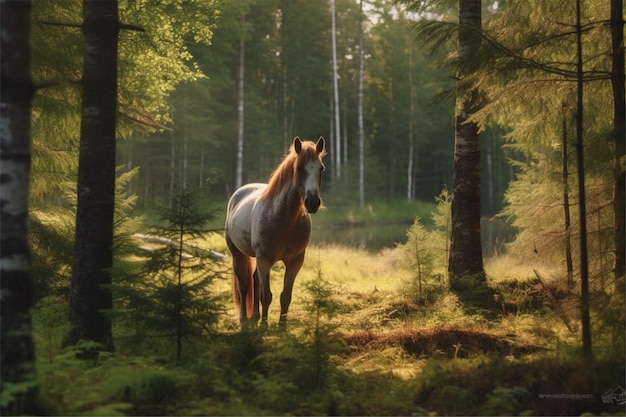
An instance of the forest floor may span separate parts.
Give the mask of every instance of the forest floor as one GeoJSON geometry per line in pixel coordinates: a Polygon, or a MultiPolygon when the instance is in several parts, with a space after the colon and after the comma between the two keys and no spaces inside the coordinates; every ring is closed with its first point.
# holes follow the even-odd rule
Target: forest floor
{"type": "MultiPolygon", "coordinates": [[[[283,266],[277,264],[272,271],[274,302],[270,308],[268,325],[242,333],[230,297],[231,279],[217,280],[215,291],[228,299],[214,332],[202,342],[188,345],[186,359],[178,364],[166,355],[130,354],[121,343],[115,354],[93,365],[77,365],[66,352],[57,354],[51,329],[36,325],[40,369],[46,369],[42,392],[51,414],[134,415],[578,415],[585,413],[624,416],[624,404],[602,394],[624,387],[623,322],[603,327],[594,345],[595,361],[590,365],[581,360],[576,295],[550,281],[540,284],[531,269],[502,256],[486,265],[490,285],[498,290],[501,312],[467,311],[448,290],[444,278],[416,286],[404,264],[402,251],[390,248],[376,253],[340,246],[310,246],[303,268],[296,281],[286,330],[278,325],[283,266]]],[[[214,250],[226,252],[217,239],[210,244],[214,250]]],[[[44,307],[34,314],[47,314],[44,307]]]]}

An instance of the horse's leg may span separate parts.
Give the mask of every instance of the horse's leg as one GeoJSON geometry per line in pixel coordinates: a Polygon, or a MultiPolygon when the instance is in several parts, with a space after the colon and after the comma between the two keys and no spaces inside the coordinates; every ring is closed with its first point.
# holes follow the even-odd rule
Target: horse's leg
{"type": "Polygon", "coordinates": [[[281,307],[280,322],[282,325],[286,324],[288,310],[292,299],[292,292],[295,279],[302,266],[304,261],[305,253],[303,253],[285,263],[286,268],[285,272],[283,288],[280,298],[281,307]]]}
{"type": "Polygon", "coordinates": [[[259,280],[258,267],[254,272],[253,276],[254,284],[254,307],[253,312],[252,319],[255,324],[259,322],[260,316],[260,311],[259,304],[260,294],[259,287],[260,283],[259,280]]]}
{"type": "Polygon", "coordinates": [[[272,300],[272,294],[270,288],[270,277],[271,263],[265,258],[257,254],[257,269],[259,288],[259,296],[262,309],[261,314],[261,321],[263,325],[267,323],[268,310],[272,300]]]}
{"type": "Polygon", "coordinates": [[[243,324],[247,319],[247,300],[250,287],[249,281],[251,278],[249,275],[248,261],[243,253],[238,256],[233,256],[233,268],[237,283],[237,289],[239,297],[240,322],[243,324]]]}
{"type": "Polygon", "coordinates": [[[231,253],[235,283],[234,291],[238,291],[235,295],[235,300],[239,308],[240,323],[243,325],[247,318],[247,313],[248,295],[249,291],[253,289],[251,265],[251,259],[237,248],[228,237],[226,239],[227,245],[231,253]]]}

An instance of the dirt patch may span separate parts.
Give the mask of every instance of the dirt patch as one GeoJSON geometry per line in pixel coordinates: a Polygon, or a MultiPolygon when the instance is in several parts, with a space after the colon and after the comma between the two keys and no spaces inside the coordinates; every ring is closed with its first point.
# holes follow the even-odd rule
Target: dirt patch
{"type": "Polygon", "coordinates": [[[346,337],[346,343],[354,349],[381,349],[388,346],[400,346],[407,353],[418,357],[439,356],[454,358],[465,358],[486,353],[496,353],[505,356],[519,356],[543,350],[543,347],[518,342],[513,335],[499,335],[487,332],[471,329],[447,326],[425,329],[402,329],[384,333],[378,333],[371,331],[360,331],[346,337]]]}

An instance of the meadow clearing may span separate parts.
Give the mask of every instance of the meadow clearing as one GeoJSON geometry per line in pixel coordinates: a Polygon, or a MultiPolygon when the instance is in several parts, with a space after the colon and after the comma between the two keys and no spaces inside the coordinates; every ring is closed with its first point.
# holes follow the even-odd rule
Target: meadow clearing
{"type": "MultiPolygon", "coordinates": [[[[576,291],[563,288],[558,282],[559,270],[548,264],[528,265],[508,255],[491,258],[485,266],[490,286],[497,290],[500,311],[468,311],[448,289],[443,267],[418,288],[402,247],[373,251],[334,244],[310,245],[303,268],[296,280],[287,329],[280,329],[278,322],[283,265],[274,265],[271,281],[274,301],[270,309],[268,326],[242,333],[232,300],[229,257],[215,261],[222,273],[212,284],[211,292],[219,302],[218,316],[209,333],[184,337],[183,361],[172,360],[171,338],[143,337],[137,345],[124,341],[124,325],[116,326],[117,340],[116,351],[90,364],[74,359],[73,352],[58,348],[66,325],[61,305],[40,303],[34,315],[39,367],[43,372],[42,391],[52,414],[131,415],[556,415],[578,415],[585,412],[620,415],[624,406],[602,401],[602,394],[623,385],[623,327],[594,315],[595,362],[590,367],[581,358],[576,291]],[[543,283],[537,280],[533,269],[541,270],[543,283]]],[[[220,233],[199,240],[195,243],[219,253],[228,253],[220,233]]]]}

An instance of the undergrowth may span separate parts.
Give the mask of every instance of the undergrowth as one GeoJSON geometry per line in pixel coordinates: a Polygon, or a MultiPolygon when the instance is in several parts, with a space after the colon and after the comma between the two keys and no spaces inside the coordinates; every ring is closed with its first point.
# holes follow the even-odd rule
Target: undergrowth
{"type": "MultiPolygon", "coordinates": [[[[617,296],[609,296],[594,316],[594,365],[580,362],[579,334],[569,330],[541,288],[528,272],[507,270],[507,276],[489,273],[489,284],[498,288],[502,310],[494,317],[467,313],[456,296],[435,280],[425,279],[421,293],[417,293],[400,248],[374,253],[338,246],[310,246],[304,267],[297,279],[286,331],[278,325],[278,305],[271,304],[269,326],[240,333],[234,309],[220,312],[212,332],[185,344],[190,347],[179,362],[165,350],[125,348],[90,361],[76,359],[82,345],[61,350],[61,340],[67,328],[66,310],[55,294],[41,300],[34,311],[34,320],[42,413],[61,415],[430,415],[486,415],[614,413],[623,412],[623,406],[602,402],[602,394],[624,384],[623,329],[617,296]],[[577,399],[546,396],[560,394],[584,394],[592,397],[577,399]]],[[[230,294],[230,281],[218,280],[211,283],[211,294],[230,294]]],[[[280,291],[281,266],[272,271],[273,290],[280,291]]],[[[554,293],[563,305],[576,294],[554,293]]],[[[211,236],[206,244],[220,252],[220,241],[211,236]]],[[[574,322],[577,318],[573,311],[567,310],[574,322]]],[[[125,333],[118,325],[117,336],[125,333]]]]}

